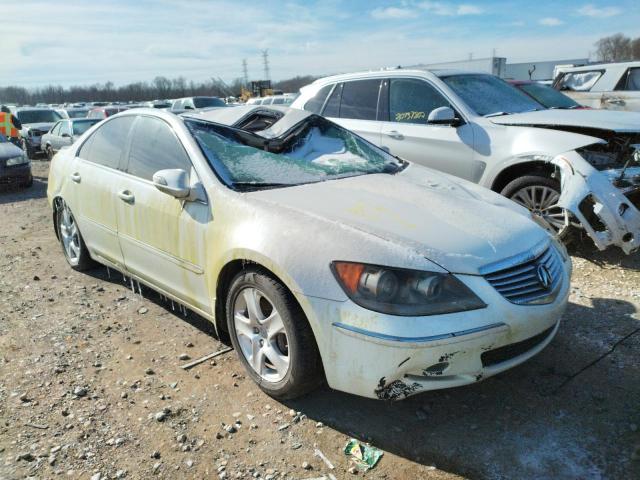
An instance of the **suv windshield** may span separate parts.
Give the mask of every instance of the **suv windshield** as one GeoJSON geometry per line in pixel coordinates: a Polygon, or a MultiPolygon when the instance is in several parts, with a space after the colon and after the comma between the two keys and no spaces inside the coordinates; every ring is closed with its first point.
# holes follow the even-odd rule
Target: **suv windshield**
{"type": "Polygon", "coordinates": [[[18,111],[16,114],[21,123],[25,124],[38,123],[52,123],[56,122],[62,118],[58,113],[52,110],[25,110],[23,111],[18,111]]]}
{"type": "Polygon", "coordinates": [[[404,163],[346,130],[321,117],[313,115],[304,119],[279,137],[269,139],[250,132],[213,123],[190,119],[185,122],[213,169],[228,185],[237,189],[251,189],[289,186],[373,173],[395,173],[403,167],[404,163]]]}
{"type": "Polygon", "coordinates": [[[195,108],[218,107],[222,106],[226,106],[225,102],[219,98],[213,97],[193,97],[193,101],[195,108]]]}
{"type": "Polygon", "coordinates": [[[536,83],[529,84],[523,84],[518,87],[547,108],[568,109],[578,108],[580,105],[569,97],[548,86],[536,83]]]}
{"type": "Polygon", "coordinates": [[[486,74],[461,74],[440,77],[476,114],[483,116],[518,113],[543,109],[545,108],[526,94],[502,80],[492,75],[486,74]]]}

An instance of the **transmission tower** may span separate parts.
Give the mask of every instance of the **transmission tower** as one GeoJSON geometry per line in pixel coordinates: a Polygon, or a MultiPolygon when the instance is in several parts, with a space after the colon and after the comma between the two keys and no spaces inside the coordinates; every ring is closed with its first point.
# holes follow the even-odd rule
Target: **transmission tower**
{"type": "Polygon", "coordinates": [[[248,71],[247,61],[245,57],[242,62],[243,75],[244,81],[244,85],[245,87],[249,84],[248,71]]]}
{"type": "Polygon", "coordinates": [[[268,57],[268,49],[264,49],[266,50],[262,50],[262,54],[264,66],[264,74],[265,80],[269,80],[270,78],[269,60],[268,57]]]}

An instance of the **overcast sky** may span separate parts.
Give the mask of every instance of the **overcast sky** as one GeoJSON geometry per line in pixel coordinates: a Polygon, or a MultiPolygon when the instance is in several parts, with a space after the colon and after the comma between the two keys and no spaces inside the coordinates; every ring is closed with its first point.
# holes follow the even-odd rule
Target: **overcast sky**
{"type": "Polygon", "coordinates": [[[276,80],[307,74],[327,74],[382,67],[467,59],[470,53],[476,58],[490,56],[493,48],[509,62],[588,57],[597,38],[619,32],[634,37],[640,36],[640,0],[582,2],[549,0],[525,1],[431,1],[323,0],[319,1],[181,0],[57,0],[1,0],[2,54],[0,58],[0,85],[20,85],[29,87],[48,84],[74,85],[113,81],[116,85],[139,80],[150,80],[159,75],[199,80],[217,76],[228,82],[242,75],[242,59],[247,58],[250,79],[263,78],[260,50],[269,48],[271,78],[276,80]]]}

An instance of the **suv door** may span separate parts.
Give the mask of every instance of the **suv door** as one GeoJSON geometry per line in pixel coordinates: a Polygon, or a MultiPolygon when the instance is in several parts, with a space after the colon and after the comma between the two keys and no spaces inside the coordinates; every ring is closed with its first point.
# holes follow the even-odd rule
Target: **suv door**
{"type": "Polygon", "coordinates": [[[107,121],[90,136],[79,149],[71,169],[72,201],[71,207],[87,245],[93,256],[98,256],[124,272],[124,262],[117,235],[116,199],[115,190],[120,183],[123,176],[121,169],[134,116],[124,116],[107,121]]]}
{"type": "Polygon", "coordinates": [[[382,79],[366,79],[364,80],[357,80],[336,84],[324,105],[322,115],[352,131],[376,145],[380,145],[380,132],[381,126],[378,120],[378,104],[382,79]]]}
{"type": "Polygon", "coordinates": [[[211,210],[207,204],[201,201],[185,201],[159,191],[152,182],[153,174],[162,169],[182,169],[189,173],[192,184],[199,179],[183,146],[169,124],[155,117],[139,116],[134,126],[125,174],[120,180],[117,191],[119,198],[117,206],[118,234],[127,270],[162,291],[206,312],[211,313],[211,304],[204,273],[206,253],[206,231],[211,218],[211,210]]]}
{"type": "Polygon", "coordinates": [[[606,92],[603,96],[603,104],[606,109],[632,111],[640,111],[640,67],[629,68],[625,71],[613,92],[606,92]]]}
{"type": "Polygon", "coordinates": [[[388,120],[382,123],[380,145],[391,153],[407,160],[470,180],[478,181],[473,179],[474,131],[472,126],[466,122],[456,126],[448,125],[436,125],[428,123],[428,116],[435,108],[448,107],[455,109],[446,97],[430,83],[423,79],[413,78],[393,78],[388,81],[388,120]]]}

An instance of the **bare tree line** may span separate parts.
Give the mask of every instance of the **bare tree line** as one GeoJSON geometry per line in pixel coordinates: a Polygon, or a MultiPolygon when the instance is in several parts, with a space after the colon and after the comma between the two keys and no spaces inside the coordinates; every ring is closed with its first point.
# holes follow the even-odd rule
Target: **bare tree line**
{"type": "MultiPolygon", "coordinates": [[[[55,104],[95,101],[111,102],[118,101],[147,101],[157,99],[168,99],[192,96],[214,96],[223,97],[240,95],[243,83],[239,78],[229,84],[214,78],[201,82],[188,81],[183,77],[171,79],[163,76],[157,76],[150,82],[136,82],[116,87],[111,81],[91,85],[66,87],[51,85],[29,89],[18,86],[12,86],[0,87],[0,103],[24,105],[34,105],[38,103],[55,104]]],[[[310,76],[299,77],[274,82],[273,88],[288,92],[297,92],[300,87],[312,82],[315,78],[310,76]]]]}
{"type": "Polygon", "coordinates": [[[596,54],[598,61],[605,62],[620,62],[634,60],[640,60],[640,37],[633,39],[619,33],[614,35],[602,38],[595,43],[596,49],[596,54]]]}

